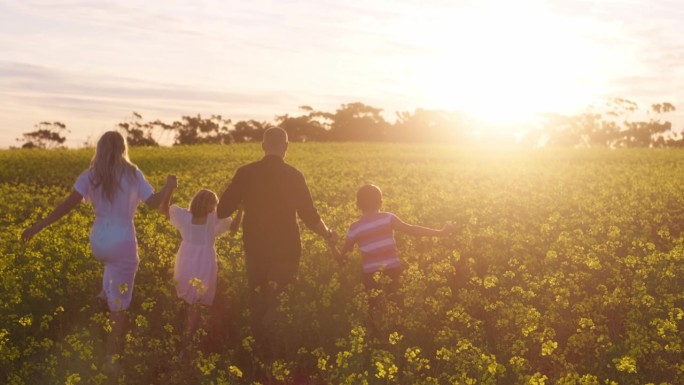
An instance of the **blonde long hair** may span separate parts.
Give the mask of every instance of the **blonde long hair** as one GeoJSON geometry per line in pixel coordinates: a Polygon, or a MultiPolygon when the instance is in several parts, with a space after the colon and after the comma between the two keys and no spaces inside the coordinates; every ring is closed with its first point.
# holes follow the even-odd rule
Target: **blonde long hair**
{"type": "Polygon", "coordinates": [[[102,186],[102,192],[105,198],[111,202],[119,188],[121,179],[125,176],[135,180],[137,167],[129,161],[128,150],[126,141],[122,134],[116,131],[108,131],[102,135],[97,144],[96,152],[91,162],[91,182],[95,188],[102,186]]]}
{"type": "Polygon", "coordinates": [[[195,195],[192,199],[190,203],[190,211],[193,217],[198,218],[202,218],[207,216],[211,212],[215,210],[218,202],[218,198],[216,194],[212,191],[207,189],[200,189],[195,195]]]}

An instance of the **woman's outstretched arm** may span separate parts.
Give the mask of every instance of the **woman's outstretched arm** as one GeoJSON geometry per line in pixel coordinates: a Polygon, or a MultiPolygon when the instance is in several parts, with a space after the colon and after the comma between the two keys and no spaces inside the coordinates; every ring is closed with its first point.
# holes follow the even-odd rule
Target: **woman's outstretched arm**
{"type": "Polygon", "coordinates": [[[83,197],[78,191],[74,190],[69,196],[44,218],[32,226],[24,230],[22,234],[22,240],[26,242],[31,240],[34,236],[44,228],[57,221],[68,213],[82,201],[83,197]]]}

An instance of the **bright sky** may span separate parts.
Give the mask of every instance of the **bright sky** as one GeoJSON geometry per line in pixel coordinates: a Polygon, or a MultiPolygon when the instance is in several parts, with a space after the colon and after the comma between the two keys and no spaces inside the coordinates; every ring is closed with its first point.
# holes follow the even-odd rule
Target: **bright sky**
{"type": "Polygon", "coordinates": [[[577,113],[594,103],[616,96],[636,101],[643,108],[655,102],[670,102],[682,111],[668,117],[680,131],[684,126],[684,5],[678,0],[515,0],[347,0],[249,0],[116,0],[0,0],[0,148],[18,144],[14,140],[43,120],[65,122],[70,130],[68,145],[78,146],[139,112],[147,120],[174,121],[185,115],[220,114],[235,121],[246,119],[273,121],[276,115],[297,113],[298,106],[309,105],[320,111],[334,112],[342,103],[361,102],[384,109],[387,119],[393,122],[396,110],[413,112],[416,108],[461,110],[494,123],[524,121],[539,112],[577,113]]]}

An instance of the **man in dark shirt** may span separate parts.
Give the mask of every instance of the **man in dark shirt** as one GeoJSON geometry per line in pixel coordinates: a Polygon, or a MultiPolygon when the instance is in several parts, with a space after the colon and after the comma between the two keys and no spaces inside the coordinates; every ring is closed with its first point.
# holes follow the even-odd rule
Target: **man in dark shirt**
{"type": "Polygon", "coordinates": [[[330,242],[337,235],[325,225],[314,206],[310,192],[302,173],[284,161],[288,145],[287,133],[282,128],[274,127],[265,131],[262,144],[265,155],[261,160],[248,164],[238,169],[230,184],[220,198],[217,210],[219,218],[229,217],[241,204],[244,210],[243,225],[243,242],[246,255],[245,262],[250,296],[249,300],[252,326],[257,337],[269,328],[276,318],[277,296],[285,287],[296,279],[301,253],[300,231],[297,221],[298,214],[306,226],[330,242]]]}

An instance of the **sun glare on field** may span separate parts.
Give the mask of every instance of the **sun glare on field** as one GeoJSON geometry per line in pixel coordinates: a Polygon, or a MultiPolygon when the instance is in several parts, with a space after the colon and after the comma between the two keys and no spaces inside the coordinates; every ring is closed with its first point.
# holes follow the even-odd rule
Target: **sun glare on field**
{"type": "Polygon", "coordinates": [[[407,65],[420,105],[449,110],[461,110],[485,124],[517,127],[533,120],[536,115],[545,112],[564,112],[568,110],[582,108],[592,102],[601,91],[602,56],[597,45],[572,20],[564,19],[544,9],[535,1],[513,2],[479,2],[472,7],[455,9],[451,15],[444,15],[444,24],[436,26],[427,25],[412,38],[412,42],[428,48],[419,56],[415,55],[407,65]]]}

